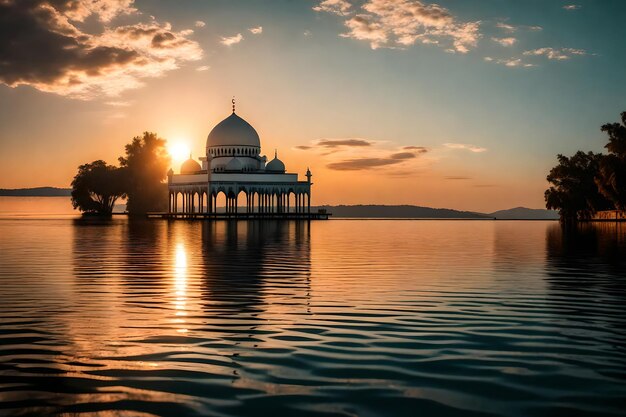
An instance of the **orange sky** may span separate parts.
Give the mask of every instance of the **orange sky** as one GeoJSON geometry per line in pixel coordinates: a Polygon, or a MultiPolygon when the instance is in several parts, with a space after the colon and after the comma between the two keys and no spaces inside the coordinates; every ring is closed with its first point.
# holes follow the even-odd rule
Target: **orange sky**
{"type": "MultiPolygon", "coordinates": [[[[488,212],[518,206],[542,208],[545,178],[558,153],[571,154],[579,149],[601,151],[606,140],[598,127],[616,119],[625,106],[626,85],[623,81],[623,27],[617,5],[601,7],[592,2],[574,11],[546,1],[528,2],[525,6],[444,4],[438,31],[419,32],[430,24],[418,14],[404,38],[395,37],[396,14],[390,16],[372,0],[332,2],[288,2],[277,8],[246,1],[191,2],[184,8],[169,2],[127,1],[99,10],[97,0],[91,8],[66,10],[50,6],[50,20],[23,21],[21,27],[36,24],[38,33],[63,34],[65,43],[49,45],[48,54],[29,49],[33,40],[16,31],[11,41],[22,49],[9,51],[0,74],[0,187],[69,186],[78,165],[100,158],[114,164],[132,137],[151,130],[171,142],[186,144],[196,158],[204,154],[205,140],[212,127],[230,114],[230,98],[237,97],[237,113],[258,130],[263,153],[271,157],[276,148],[288,171],[303,175],[309,166],[314,174],[313,204],[409,204],[488,212]],[[366,9],[379,24],[377,31],[363,31],[352,18],[366,9]],[[96,48],[117,52],[91,60],[84,59],[96,48]],[[602,30],[593,25],[601,20],[602,30]]],[[[9,2],[6,18],[23,7],[16,17],[28,15],[29,3],[9,2]]],[[[407,0],[398,5],[422,4],[407,0]]]]}

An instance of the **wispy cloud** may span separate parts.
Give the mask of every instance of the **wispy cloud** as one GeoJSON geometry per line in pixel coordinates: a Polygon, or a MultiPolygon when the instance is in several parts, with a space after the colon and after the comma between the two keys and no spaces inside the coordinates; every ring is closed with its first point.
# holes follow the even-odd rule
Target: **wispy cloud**
{"type": "Polygon", "coordinates": [[[420,146],[405,146],[401,149],[406,150],[410,150],[414,151],[418,153],[424,153],[428,152],[428,148],[420,146]]]}
{"type": "Polygon", "coordinates": [[[210,66],[206,65],[204,66],[200,66],[196,68],[196,71],[203,72],[201,71],[206,71],[210,69],[210,66]]]}
{"type": "Polygon", "coordinates": [[[457,150],[467,150],[474,153],[481,153],[487,151],[487,148],[476,146],[476,145],[460,143],[444,143],[443,146],[450,149],[457,150]]]}
{"type": "Polygon", "coordinates": [[[202,21],[199,20],[195,22],[195,26],[198,28],[202,28],[205,27],[206,23],[202,21]]]}
{"type": "Polygon", "coordinates": [[[351,8],[351,4],[345,0],[324,0],[317,5],[313,7],[313,10],[320,12],[326,12],[331,13],[342,16],[347,14],[351,8]]]}
{"type": "Polygon", "coordinates": [[[141,87],[144,79],[162,76],[187,62],[201,59],[203,52],[198,43],[188,38],[194,32],[190,30],[174,31],[169,23],[160,23],[154,19],[148,23],[116,25],[112,22],[115,17],[125,15],[127,23],[141,13],[133,7],[133,0],[92,0],[88,2],[44,0],[21,1],[17,0],[5,0],[1,3],[0,26],[6,29],[0,40],[3,61],[0,67],[0,82],[12,87],[27,85],[43,91],[80,99],[89,100],[101,95],[114,96],[126,90],[141,87]],[[90,25],[79,25],[89,18],[93,18],[104,24],[104,30],[96,33],[85,30],[90,25]]]}
{"type": "Polygon", "coordinates": [[[236,44],[240,43],[244,38],[242,34],[240,33],[230,37],[221,37],[220,43],[224,45],[229,47],[236,44]]]}
{"type": "Polygon", "coordinates": [[[582,6],[575,4],[568,4],[570,5],[565,5],[564,4],[563,9],[570,11],[572,11],[580,9],[582,6]]]}
{"type": "Polygon", "coordinates": [[[536,65],[526,62],[523,62],[521,58],[514,58],[516,57],[500,59],[495,59],[491,57],[484,57],[484,61],[491,62],[509,67],[522,67],[526,68],[533,67],[536,65]]]}
{"type": "Polygon", "coordinates": [[[368,147],[372,146],[375,142],[364,139],[358,138],[332,139],[331,138],[326,138],[315,141],[310,145],[301,145],[294,147],[297,149],[304,150],[315,149],[315,148],[322,149],[334,149],[342,147],[368,147]]]}
{"type": "Polygon", "coordinates": [[[253,34],[255,35],[262,34],[263,30],[263,28],[262,26],[258,26],[258,27],[249,28],[248,30],[253,34]]]}
{"type": "MultiPolygon", "coordinates": [[[[405,164],[412,160],[415,160],[428,152],[428,149],[422,146],[406,146],[389,148],[387,142],[358,138],[325,138],[313,141],[309,144],[296,146],[295,149],[306,151],[314,151],[327,161],[327,167],[332,170],[345,171],[364,170],[402,164],[404,170],[411,170],[412,164],[405,164]]],[[[385,171],[386,175],[391,173],[385,171]]]]}
{"type": "Polygon", "coordinates": [[[460,176],[449,176],[444,178],[447,180],[470,180],[471,178],[472,177],[460,176]]]}
{"type": "Polygon", "coordinates": [[[509,37],[501,38],[493,37],[492,39],[493,41],[498,43],[501,45],[506,47],[514,45],[517,41],[517,39],[513,37],[509,37]]]}
{"type": "Polygon", "coordinates": [[[419,0],[367,0],[363,3],[358,11],[351,11],[348,1],[338,0],[325,0],[313,8],[317,11],[324,11],[347,17],[344,24],[348,31],[339,35],[345,38],[367,41],[372,49],[385,48],[404,48],[419,43],[439,45],[450,52],[465,53],[476,46],[480,36],[479,30],[480,22],[461,22],[447,9],[436,4],[427,4],[419,0]],[[331,3],[334,7],[341,3],[341,8],[336,7],[330,8],[331,3]]]}
{"type": "Polygon", "coordinates": [[[544,56],[551,60],[565,60],[569,59],[573,56],[578,56],[587,55],[586,51],[582,49],[566,48],[557,48],[545,47],[537,49],[526,51],[523,54],[527,56],[544,56]]]}
{"type": "Polygon", "coordinates": [[[544,29],[540,26],[524,25],[514,25],[507,22],[501,22],[497,22],[495,26],[499,29],[506,32],[512,33],[519,30],[536,31],[540,31],[544,29]]]}
{"type": "Polygon", "coordinates": [[[127,107],[131,105],[132,103],[129,101],[108,101],[104,103],[106,104],[114,107],[127,107]]]}

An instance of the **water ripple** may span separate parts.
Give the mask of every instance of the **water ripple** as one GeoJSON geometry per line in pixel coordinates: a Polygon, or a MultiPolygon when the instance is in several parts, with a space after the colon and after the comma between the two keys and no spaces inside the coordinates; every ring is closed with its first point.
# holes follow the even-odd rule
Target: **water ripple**
{"type": "Polygon", "coordinates": [[[0,218],[0,415],[194,416],[279,415],[317,416],[440,415],[462,416],[593,415],[620,416],[626,408],[626,229],[619,225],[587,226],[565,233],[553,222],[330,221],[326,222],[226,222],[104,221],[63,218],[0,218]]]}

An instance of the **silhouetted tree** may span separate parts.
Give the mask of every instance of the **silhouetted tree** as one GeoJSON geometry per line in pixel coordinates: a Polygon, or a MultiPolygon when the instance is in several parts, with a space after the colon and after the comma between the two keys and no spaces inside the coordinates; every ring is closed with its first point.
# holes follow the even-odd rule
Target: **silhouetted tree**
{"type": "Polygon", "coordinates": [[[551,169],[547,179],[552,185],[545,193],[546,208],[558,210],[562,221],[568,222],[592,218],[596,211],[608,209],[612,206],[599,191],[595,181],[599,168],[600,162],[603,156],[595,153],[578,151],[574,156],[568,157],[558,154],[558,160],[559,164],[551,169]]]}
{"type": "Polygon", "coordinates": [[[125,180],[123,171],[115,166],[107,165],[105,161],[98,160],[90,163],[79,166],[78,171],[72,182],[71,200],[74,208],[86,213],[105,215],[110,215],[117,199],[125,195],[125,180]]]}
{"type": "Polygon", "coordinates": [[[599,170],[596,179],[596,183],[599,189],[600,193],[613,203],[616,209],[622,210],[626,210],[626,112],[621,112],[621,119],[622,123],[613,123],[602,125],[602,131],[607,133],[609,137],[609,143],[604,147],[608,150],[609,154],[603,157],[600,163],[599,170]]]}
{"type": "Polygon", "coordinates": [[[143,136],[134,137],[131,143],[125,146],[126,157],[119,157],[120,165],[124,168],[127,181],[127,209],[130,214],[144,214],[149,211],[164,210],[167,206],[167,186],[164,182],[170,162],[170,158],[165,148],[166,140],[159,138],[155,133],[144,132],[143,136]]]}

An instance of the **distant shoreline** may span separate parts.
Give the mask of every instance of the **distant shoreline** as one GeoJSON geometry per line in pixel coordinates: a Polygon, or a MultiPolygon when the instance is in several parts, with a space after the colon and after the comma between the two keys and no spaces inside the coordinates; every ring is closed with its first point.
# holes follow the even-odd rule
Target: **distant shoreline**
{"type": "Polygon", "coordinates": [[[0,196],[7,197],[71,197],[71,189],[67,188],[47,187],[35,187],[33,188],[3,189],[0,189],[0,196]]]}
{"type": "MultiPolygon", "coordinates": [[[[320,205],[311,207],[312,212],[322,209],[332,214],[334,219],[403,220],[528,220],[558,220],[558,212],[542,209],[532,209],[520,207],[497,211],[492,213],[484,213],[443,208],[434,208],[412,205],[320,205]]],[[[0,189],[0,197],[71,197],[71,189],[67,188],[47,187],[36,187],[32,188],[10,189],[0,189]]]]}

